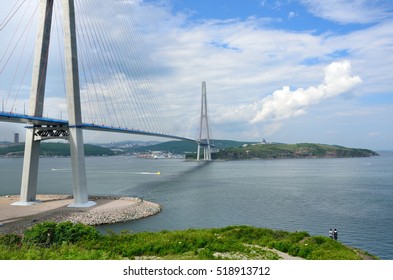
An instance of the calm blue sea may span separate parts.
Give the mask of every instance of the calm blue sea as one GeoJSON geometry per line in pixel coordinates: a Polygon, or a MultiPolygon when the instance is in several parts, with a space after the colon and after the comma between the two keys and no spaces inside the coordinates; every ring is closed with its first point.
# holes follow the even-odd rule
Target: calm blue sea
{"type": "MultiPolygon", "coordinates": [[[[306,231],[313,235],[327,235],[330,228],[338,228],[339,240],[345,244],[363,249],[384,259],[393,259],[393,152],[381,152],[381,156],[366,158],[334,159],[293,159],[214,162],[208,164],[172,159],[147,160],[130,157],[94,157],[86,159],[88,177],[89,193],[97,194],[139,196],[162,205],[163,211],[158,215],[137,221],[98,227],[103,231],[109,230],[120,231],[126,229],[134,232],[179,229],[221,227],[231,225],[248,225],[293,231],[306,231]]],[[[70,158],[44,158],[40,160],[39,193],[72,193],[71,181],[70,158]]],[[[19,194],[22,164],[22,159],[8,159],[0,158],[0,195],[19,194]]]]}

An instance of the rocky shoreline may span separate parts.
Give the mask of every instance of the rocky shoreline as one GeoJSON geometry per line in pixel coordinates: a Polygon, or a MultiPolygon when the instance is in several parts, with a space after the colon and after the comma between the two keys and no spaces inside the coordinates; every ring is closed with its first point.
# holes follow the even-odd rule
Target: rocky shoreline
{"type": "Polygon", "coordinates": [[[154,215],[160,212],[161,210],[160,206],[157,204],[137,198],[122,197],[117,200],[121,201],[125,201],[124,205],[120,205],[111,207],[108,207],[105,211],[101,208],[94,208],[88,211],[81,213],[74,213],[68,216],[67,219],[73,222],[78,222],[89,225],[94,225],[109,224],[139,219],[154,215]],[[131,204],[127,202],[135,202],[131,204]]]}
{"type": "Polygon", "coordinates": [[[96,202],[96,205],[88,208],[71,208],[66,206],[72,203],[72,196],[64,195],[38,195],[37,199],[43,202],[32,206],[11,206],[11,203],[19,200],[19,196],[12,196],[0,197],[0,233],[21,233],[27,228],[37,223],[45,221],[53,221],[58,222],[69,221],[93,226],[105,224],[110,224],[140,219],[157,214],[161,211],[160,205],[152,202],[146,201],[141,198],[127,197],[115,197],[101,196],[89,197],[89,200],[96,202]],[[22,216],[16,213],[24,211],[22,216]]]}

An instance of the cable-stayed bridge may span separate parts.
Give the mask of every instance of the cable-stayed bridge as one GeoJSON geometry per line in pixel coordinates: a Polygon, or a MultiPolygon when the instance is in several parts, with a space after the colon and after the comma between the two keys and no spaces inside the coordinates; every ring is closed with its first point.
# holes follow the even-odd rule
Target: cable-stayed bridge
{"type": "Polygon", "coordinates": [[[202,81],[202,98],[198,137],[194,138],[181,135],[178,124],[185,122],[177,116],[173,116],[174,110],[166,110],[171,104],[165,102],[165,95],[158,90],[155,84],[154,64],[150,58],[140,33],[135,30],[136,23],[127,1],[110,1],[38,0],[32,1],[16,0],[0,23],[1,35],[7,34],[0,58],[0,73],[2,81],[7,80],[11,83],[8,91],[1,89],[2,106],[0,112],[0,122],[26,123],[26,136],[20,201],[14,204],[26,206],[36,203],[38,169],[40,142],[49,139],[65,139],[70,142],[73,185],[74,207],[88,207],[95,204],[88,200],[83,141],[83,130],[90,130],[153,136],[198,142],[198,161],[200,157],[200,148],[204,149],[204,160],[211,160],[210,137],[207,112],[206,83],[202,81]],[[27,47],[34,17],[38,17],[37,32],[34,50],[29,52],[27,47]],[[29,98],[28,113],[23,103],[24,113],[19,113],[16,108],[21,106],[20,99],[28,91],[29,98]],[[30,86],[26,86],[26,73],[33,68],[30,86]],[[60,117],[48,116],[51,110],[60,110],[60,117]],[[58,57],[52,54],[53,44],[58,43],[58,57]],[[101,20],[104,14],[111,17],[111,22],[101,20]],[[56,60],[54,67],[49,64],[50,60],[56,60]],[[12,29],[11,33],[3,33],[7,28],[12,29]],[[53,72],[60,74],[54,77],[49,74],[53,72]],[[64,99],[60,96],[59,92],[64,92],[64,99]]]}
{"type": "MultiPolygon", "coordinates": [[[[14,113],[0,112],[0,121],[6,122],[31,124],[25,128],[29,129],[37,129],[36,137],[41,137],[41,140],[59,139],[62,138],[66,139],[70,135],[67,131],[69,126],[70,126],[67,120],[55,119],[18,114],[14,113]],[[37,130],[38,127],[42,130],[37,130]]],[[[162,133],[145,131],[141,130],[110,126],[93,124],[91,123],[82,123],[77,126],[85,130],[97,131],[101,131],[139,135],[158,137],[196,142],[203,144],[207,142],[203,139],[199,140],[186,137],[162,133]]]]}

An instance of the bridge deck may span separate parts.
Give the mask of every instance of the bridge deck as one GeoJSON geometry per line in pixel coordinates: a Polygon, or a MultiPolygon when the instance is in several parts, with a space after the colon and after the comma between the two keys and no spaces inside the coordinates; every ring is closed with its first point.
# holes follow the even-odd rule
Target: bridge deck
{"type": "MultiPolygon", "coordinates": [[[[186,137],[171,135],[155,132],[151,132],[118,127],[109,126],[84,123],[77,127],[80,127],[86,130],[101,131],[113,132],[140,135],[152,136],[172,139],[183,140],[195,142],[197,140],[186,137]]],[[[33,125],[61,125],[68,126],[68,121],[66,120],[55,119],[42,117],[38,117],[20,114],[16,114],[3,112],[0,112],[0,121],[16,123],[23,123],[33,125]]]]}

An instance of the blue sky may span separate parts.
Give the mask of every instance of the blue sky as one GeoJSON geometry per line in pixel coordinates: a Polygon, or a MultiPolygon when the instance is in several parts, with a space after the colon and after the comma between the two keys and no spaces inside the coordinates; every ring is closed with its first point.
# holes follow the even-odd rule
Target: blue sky
{"type": "Polygon", "coordinates": [[[387,1],[364,1],[360,0],[352,1],[312,1],[282,0],[252,0],[242,1],[236,0],[222,1],[218,0],[212,1],[182,1],[172,1],[173,11],[181,13],[187,12],[190,20],[200,20],[217,19],[221,20],[230,19],[235,19],[246,20],[251,17],[271,19],[269,26],[270,28],[297,31],[314,30],[315,33],[331,32],[340,34],[363,28],[371,25],[382,19],[389,17],[389,13],[393,12],[392,4],[387,1]],[[341,9],[345,9],[340,13],[334,14],[336,8],[341,9]],[[344,17],[341,15],[347,13],[344,17]],[[357,10],[353,10],[356,6],[357,10]]]}
{"type": "MultiPolygon", "coordinates": [[[[183,123],[188,123],[198,110],[201,80],[207,82],[209,110],[214,138],[257,141],[263,140],[292,143],[313,142],[377,149],[393,149],[393,1],[339,0],[318,1],[314,0],[186,0],[133,0],[128,1],[113,1],[118,5],[130,5],[136,20],[143,30],[143,35],[160,81],[160,88],[166,92],[170,103],[175,107],[174,114],[183,123]],[[196,104],[196,108],[190,109],[191,104],[196,104]]],[[[130,135],[86,134],[86,141],[94,142],[130,139],[130,135]]],[[[23,134],[23,128],[1,124],[0,141],[17,131],[23,134]]],[[[5,83],[0,77],[0,90],[6,93],[5,83]]],[[[56,108],[56,100],[49,99],[50,107],[56,108]]],[[[106,19],[110,30],[112,17],[108,15],[106,19]]],[[[6,0],[4,6],[10,6],[14,1],[6,0]]]]}

